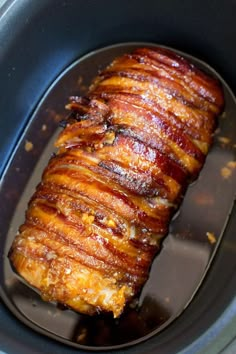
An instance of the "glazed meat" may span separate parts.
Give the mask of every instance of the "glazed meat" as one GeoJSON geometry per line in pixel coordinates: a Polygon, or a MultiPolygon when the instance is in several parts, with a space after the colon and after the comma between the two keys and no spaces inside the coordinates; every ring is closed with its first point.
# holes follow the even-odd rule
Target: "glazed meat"
{"type": "Polygon", "coordinates": [[[138,48],[132,53],[117,58],[95,78],[86,97],[71,97],[67,108],[71,111],[56,142],[57,154],[51,158],[43,174],[42,179],[30,201],[24,222],[12,245],[9,255],[12,266],[29,284],[39,291],[44,300],[59,302],[81,313],[92,314],[102,311],[113,312],[115,318],[122,313],[126,304],[138,295],[148,277],[152,260],[160,249],[160,242],[167,233],[171,217],[180,204],[188,184],[198,176],[212,141],[217,116],[223,109],[223,94],[219,82],[201,71],[185,59],[170,50],[159,48],[138,48]]]}

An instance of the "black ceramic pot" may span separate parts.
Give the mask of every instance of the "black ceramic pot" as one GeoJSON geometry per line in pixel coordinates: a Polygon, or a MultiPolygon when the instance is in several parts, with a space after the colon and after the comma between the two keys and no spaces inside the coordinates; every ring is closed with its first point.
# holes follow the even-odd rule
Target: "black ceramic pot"
{"type": "MultiPolygon", "coordinates": [[[[221,183],[216,169],[236,159],[236,103],[233,93],[236,89],[236,28],[235,24],[236,2],[232,0],[165,1],[53,0],[32,1],[28,0],[5,1],[0,11],[0,171],[1,177],[0,256],[0,350],[9,354],[50,353],[82,353],[86,350],[127,354],[144,353],[150,354],[199,353],[217,353],[229,350],[236,353],[236,344],[234,347],[236,308],[235,290],[236,286],[236,210],[234,203],[236,175],[233,166],[231,179],[221,183]],[[208,177],[192,195],[196,196],[198,191],[207,186],[215,198],[215,207],[195,210],[193,219],[191,212],[186,213],[186,223],[192,218],[195,232],[192,239],[206,256],[202,271],[185,300],[178,306],[191,281],[194,266],[199,270],[194,260],[196,249],[191,254],[191,247],[183,254],[176,255],[179,244],[174,242],[175,234],[168,236],[164,250],[164,264],[170,277],[164,272],[158,274],[159,264],[155,265],[159,279],[169,279],[171,295],[175,310],[174,316],[170,315],[170,307],[158,305],[155,295],[158,290],[154,271],[152,271],[151,282],[147,292],[151,297],[146,308],[148,315],[129,314],[119,326],[109,318],[88,319],[84,317],[78,321],[75,315],[57,308],[42,305],[34,293],[24,285],[20,285],[11,278],[7,257],[11,233],[20,223],[24,207],[38,178],[41,167],[45,165],[52,150],[50,145],[60,117],[64,114],[66,99],[75,89],[75,78],[82,72],[86,85],[98,70],[117,54],[127,51],[145,42],[167,46],[185,53],[198,65],[220,78],[224,87],[226,98],[226,117],[222,127],[223,132],[219,138],[226,137],[230,142],[217,139],[206,170],[208,177]],[[205,214],[210,215],[207,220],[219,231],[219,239],[215,245],[208,245],[200,234],[205,214]],[[79,342],[78,338],[83,331],[81,325],[87,330],[92,329],[93,333],[87,343],[79,342]],[[33,150],[24,148],[27,140],[33,142],[33,150]],[[174,268],[178,267],[179,280],[175,285],[174,268]],[[73,322],[73,335],[67,331],[73,322]],[[107,331],[111,333],[109,339],[105,339],[107,331]],[[172,248],[173,254],[167,255],[172,248]]],[[[190,210],[193,199],[190,194],[183,209],[190,210]]],[[[184,234],[184,247],[190,245],[184,234]]],[[[168,303],[170,299],[163,292],[163,299],[168,303]]]]}

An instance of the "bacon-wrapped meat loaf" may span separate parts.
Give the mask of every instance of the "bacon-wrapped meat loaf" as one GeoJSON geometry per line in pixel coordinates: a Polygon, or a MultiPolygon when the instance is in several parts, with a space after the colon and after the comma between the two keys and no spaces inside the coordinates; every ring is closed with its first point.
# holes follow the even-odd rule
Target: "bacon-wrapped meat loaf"
{"type": "Polygon", "coordinates": [[[9,256],[14,269],[32,286],[39,290],[44,300],[59,302],[81,313],[93,314],[102,311],[113,312],[115,318],[121,314],[125,306],[141,289],[147,279],[152,261],[160,247],[160,240],[167,234],[171,216],[178,206],[189,182],[195,179],[202,167],[211,142],[217,116],[223,108],[223,93],[218,81],[199,70],[185,59],[169,50],[161,48],[140,48],[113,61],[94,81],[86,97],[72,97],[67,107],[72,111],[56,142],[58,152],[50,161],[43,174],[42,180],[29,203],[25,221],[13,243],[9,256]]]}

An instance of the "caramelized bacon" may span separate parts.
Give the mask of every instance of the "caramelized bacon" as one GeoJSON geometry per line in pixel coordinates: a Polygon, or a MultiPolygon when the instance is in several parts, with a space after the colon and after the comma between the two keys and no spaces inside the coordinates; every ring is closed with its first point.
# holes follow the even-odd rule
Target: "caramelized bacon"
{"type": "Polygon", "coordinates": [[[187,60],[169,50],[161,48],[139,48],[132,53],[118,58],[95,78],[86,98],[72,97],[67,107],[72,112],[62,124],[64,128],[57,138],[56,144],[58,151],[45,169],[41,181],[29,203],[25,221],[13,243],[9,256],[14,269],[33,286],[39,290],[45,300],[60,302],[78,311],[89,314],[102,311],[111,311],[117,318],[122,312],[126,303],[139,293],[147,278],[151,263],[160,248],[160,241],[167,233],[172,214],[181,201],[189,182],[196,178],[202,167],[211,143],[217,115],[221,112],[223,105],[223,96],[221,88],[217,80],[202,72],[187,60]]]}

